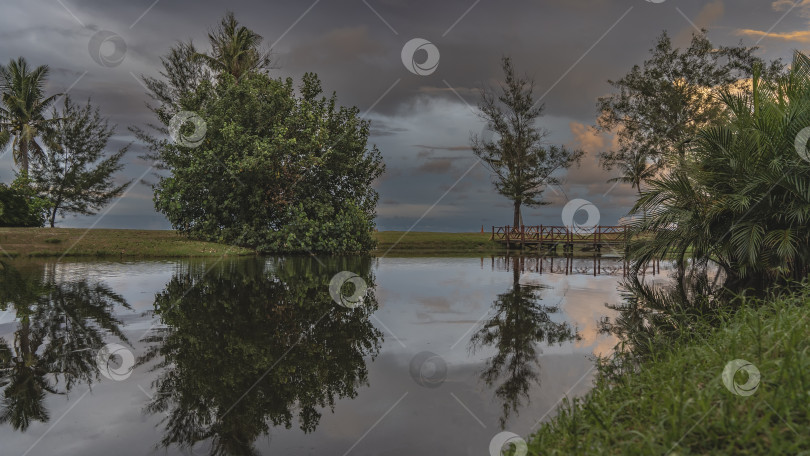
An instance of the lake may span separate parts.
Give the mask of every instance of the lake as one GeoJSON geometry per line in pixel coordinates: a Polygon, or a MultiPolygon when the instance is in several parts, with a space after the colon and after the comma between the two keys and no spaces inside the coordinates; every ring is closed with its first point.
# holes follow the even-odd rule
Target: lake
{"type": "MultiPolygon", "coordinates": [[[[2,390],[0,437],[3,455],[283,454],[306,455],[488,455],[491,439],[504,430],[525,437],[551,416],[562,398],[583,395],[592,387],[595,356],[609,354],[617,339],[600,331],[600,320],[616,316],[605,304],[621,304],[622,263],[620,259],[488,257],[480,258],[229,258],[217,260],[110,262],[13,262],[0,269],[0,386],[2,390]]],[[[661,281],[672,266],[662,263],[661,281]]]]}

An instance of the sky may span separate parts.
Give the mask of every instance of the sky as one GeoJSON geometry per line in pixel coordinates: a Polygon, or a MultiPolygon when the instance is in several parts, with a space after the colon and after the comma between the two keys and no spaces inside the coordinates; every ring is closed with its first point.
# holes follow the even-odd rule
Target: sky
{"type": "MultiPolygon", "coordinates": [[[[305,72],[317,72],[327,93],[335,92],[341,105],[356,106],[373,127],[369,142],[381,150],[387,170],[375,185],[380,195],[377,222],[379,230],[474,231],[512,222],[512,204],[494,191],[491,173],[477,160],[469,146],[470,135],[482,133],[484,125],[476,110],[481,87],[496,87],[501,76],[500,58],[511,55],[517,71],[535,79],[535,95],[546,107],[538,124],[550,132],[547,142],[585,150],[582,162],[561,175],[563,185],[545,191],[546,206],[524,209],[525,225],[561,225],[565,204],[582,199],[597,209],[598,223],[585,209],[575,213],[577,223],[612,225],[629,212],[636,192],[626,185],[607,182],[614,174],[601,168],[595,154],[613,147],[612,136],[594,133],[597,98],[610,93],[609,79],[618,79],[646,58],[657,37],[666,29],[677,47],[685,47],[694,32],[704,27],[715,45],[759,45],[758,56],[789,61],[793,50],[810,51],[810,0],[454,0],[432,1],[380,0],[279,0],[275,1],[151,0],[4,0],[0,9],[0,64],[22,55],[31,65],[50,65],[49,93],[68,93],[75,100],[91,99],[117,127],[109,151],[133,143],[117,181],[135,180],[123,196],[94,216],[66,216],[56,226],[71,227],[170,229],[168,221],[153,209],[150,163],[138,158],[144,147],[128,132],[128,126],[144,126],[152,121],[141,76],[158,76],[160,60],[176,42],[192,39],[199,47],[207,48],[206,33],[231,9],[239,21],[263,36],[277,63],[272,76],[300,80],[305,72]]],[[[9,150],[0,152],[0,182],[11,182],[16,170],[9,150]]]]}

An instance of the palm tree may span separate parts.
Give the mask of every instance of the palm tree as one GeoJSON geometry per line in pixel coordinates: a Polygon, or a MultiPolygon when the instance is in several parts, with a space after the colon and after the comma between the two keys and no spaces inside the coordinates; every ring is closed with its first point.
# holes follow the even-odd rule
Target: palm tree
{"type": "Polygon", "coordinates": [[[658,165],[649,163],[649,159],[647,155],[640,152],[634,152],[626,161],[616,164],[621,171],[621,175],[617,177],[608,180],[608,182],[616,182],[629,183],[641,196],[641,183],[646,181],[654,177],[659,168],[658,165]]]}
{"type": "Polygon", "coordinates": [[[55,119],[46,119],[45,113],[59,94],[44,98],[44,86],[48,75],[49,69],[47,65],[39,66],[30,71],[28,65],[24,58],[20,57],[16,60],[11,60],[7,66],[0,66],[0,148],[5,148],[13,138],[12,148],[15,162],[26,175],[29,169],[29,162],[32,154],[36,157],[44,156],[42,147],[37,143],[36,139],[48,131],[55,119]]]}
{"type": "Polygon", "coordinates": [[[649,182],[649,190],[644,192],[634,208],[634,212],[644,211],[649,214],[645,221],[634,224],[634,228],[655,233],[651,239],[642,241],[634,247],[637,265],[643,264],[651,259],[674,254],[682,263],[688,255],[703,264],[710,260],[716,262],[738,285],[754,287],[785,279],[800,280],[810,272],[810,231],[806,228],[810,219],[810,163],[802,158],[794,146],[799,133],[810,124],[810,57],[797,52],[789,74],[766,81],[755,73],[751,93],[724,92],[719,96],[729,115],[728,121],[702,129],[691,145],[691,153],[674,172],[649,182]]]}
{"type": "MultiPolygon", "coordinates": [[[[621,175],[617,177],[609,179],[608,182],[616,182],[629,183],[631,188],[635,188],[640,196],[642,196],[641,183],[653,178],[659,169],[659,165],[649,163],[649,159],[647,155],[635,150],[624,162],[619,162],[616,166],[621,170],[621,175]]],[[[646,212],[643,212],[643,218],[646,219],[646,212]]]]}
{"type": "Polygon", "coordinates": [[[240,25],[232,12],[228,12],[221,22],[218,28],[212,31],[208,35],[212,50],[210,54],[196,53],[195,58],[204,62],[215,72],[221,74],[226,73],[231,75],[238,81],[243,75],[253,72],[262,70],[270,67],[271,61],[270,52],[260,50],[260,46],[263,40],[262,36],[244,26],[240,25]]]}

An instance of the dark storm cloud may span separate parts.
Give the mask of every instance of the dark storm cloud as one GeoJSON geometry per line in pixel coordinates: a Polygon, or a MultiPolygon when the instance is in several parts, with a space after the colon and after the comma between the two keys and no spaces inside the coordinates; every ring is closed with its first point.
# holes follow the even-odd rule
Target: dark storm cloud
{"type": "Polygon", "coordinates": [[[425,156],[433,154],[435,150],[450,151],[467,151],[471,150],[471,145],[449,146],[429,146],[418,144],[413,146],[425,149],[424,151],[420,152],[420,156],[425,155],[425,156]]]}
{"type": "MultiPolygon", "coordinates": [[[[675,2],[564,0],[538,2],[526,0],[503,3],[483,0],[467,11],[474,2],[467,0],[438,2],[368,1],[381,18],[361,1],[322,1],[315,3],[288,0],[271,2],[159,1],[147,12],[153,1],[116,2],[64,0],[65,10],[56,2],[15,2],[5,6],[2,52],[7,56],[25,53],[32,60],[71,70],[75,75],[88,70],[92,79],[74,89],[101,92],[117,83],[120,96],[130,98],[143,91],[129,73],[156,75],[159,57],[175,42],[192,38],[203,46],[206,32],[229,7],[243,23],[265,35],[267,46],[273,44],[282,75],[300,76],[305,70],[318,72],[328,90],[337,90],[343,102],[367,109],[376,103],[375,111],[389,114],[413,108],[414,96],[440,96],[459,101],[445,82],[474,107],[478,88],[493,85],[500,76],[499,57],[511,54],[519,70],[535,76],[537,95],[546,94],[547,114],[589,120],[593,115],[595,97],[609,89],[604,80],[620,76],[648,50],[657,34],[667,28],[674,37],[692,33],[692,26],[676,9],[675,2]],[[115,69],[97,68],[88,55],[87,42],[95,30],[111,30],[124,38],[128,46],[125,64],[115,69]],[[418,76],[405,71],[399,57],[403,43],[416,36],[434,42],[442,55],[437,71],[429,76],[418,76]],[[386,96],[381,97],[396,81],[400,81],[386,96]]],[[[713,35],[729,34],[728,43],[739,39],[734,21],[744,30],[767,29],[768,21],[780,13],[766,2],[750,0],[734,2],[734,7],[716,1],[679,1],[676,6],[698,26],[724,28],[713,35]],[[751,18],[749,5],[764,14],[751,18]]],[[[144,100],[138,96],[134,101],[119,99],[128,112],[144,100]]]]}
{"type": "Polygon", "coordinates": [[[444,158],[438,158],[436,159],[431,159],[420,165],[415,169],[420,173],[428,173],[445,174],[453,169],[454,161],[450,159],[444,158]]]}
{"type": "MultiPolygon", "coordinates": [[[[553,205],[526,211],[537,223],[558,218],[562,203],[573,196],[594,200],[610,224],[625,214],[634,194],[627,186],[605,183],[610,176],[595,163],[595,153],[611,146],[609,138],[594,139],[586,128],[595,122],[595,99],[611,90],[606,80],[618,78],[645,58],[656,37],[666,28],[678,45],[685,45],[696,28],[708,28],[715,44],[760,43],[762,56],[788,58],[793,48],[807,49],[810,2],[749,0],[689,0],[654,3],[642,0],[482,0],[416,1],[394,0],[279,1],[93,0],[17,0],[3,2],[0,17],[0,63],[23,54],[31,63],[51,65],[50,92],[68,92],[77,102],[91,98],[118,127],[115,147],[134,140],[126,127],[152,121],[140,75],[158,76],[160,58],[177,41],[192,39],[201,47],[206,47],[206,33],[230,8],[241,22],[263,35],[267,46],[272,46],[278,67],[273,74],[298,80],[307,70],[318,73],[328,94],[335,90],[342,104],[355,105],[372,121],[372,141],[378,145],[389,169],[375,185],[381,193],[380,228],[408,228],[419,216],[427,214],[419,228],[460,229],[510,217],[510,206],[492,192],[490,173],[475,163],[468,145],[470,133],[479,133],[484,125],[474,112],[479,88],[496,86],[500,76],[499,59],[510,54],[518,70],[535,78],[535,91],[547,108],[541,122],[552,131],[549,142],[583,147],[589,152],[585,163],[566,174],[564,187],[546,193],[553,205]],[[434,73],[422,77],[407,70],[400,59],[403,45],[415,37],[433,42],[441,55],[434,73]],[[88,48],[91,37],[100,30],[115,32],[126,44],[127,52],[121,65],[106,67],[95,62],[88,48]]],[[[165,220],[151,209],[151,189],[140,184],[115,206],[102,224],[120,223],[124,226],[166,226],[165,220]]],[[[134,144],[123,179],[136,179],[149,169],[138,157],[141,145],[134,144]]],[[[0,159],[0,179],[9,180],[13,166],[8,153],[0,159]]],[[[66,225],[88,225],[98,218],[67,219],[66,225]]],[[[416,53],[417,63],[426,57],[422,51],[416,53]]]]}

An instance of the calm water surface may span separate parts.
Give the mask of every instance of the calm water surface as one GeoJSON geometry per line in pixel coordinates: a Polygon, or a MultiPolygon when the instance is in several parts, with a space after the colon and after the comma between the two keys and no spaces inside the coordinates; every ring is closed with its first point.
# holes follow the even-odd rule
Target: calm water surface
{"type": "Polygon", "coordinates": [[[549,419],[561,397],[585,394],[591,386],[595,355],[608,353],[617,340],[599,332],[599,321],[614,314],[604,304],[619,304],[620,261],[603,258],[595,271],[592,260],[489,258],[334,259],[292,258],[138,262],[14,263],[0,269],[0,455],[282,454],[287,455],[487,455],[491,438],[504,429],[526,437],[542,421],[549,419]],[[355,307],[353,285],[343,286],[344,306],[338,305],[330,294],[330,279],[341,270],[356,273],[369,288],[355,307]]]}

